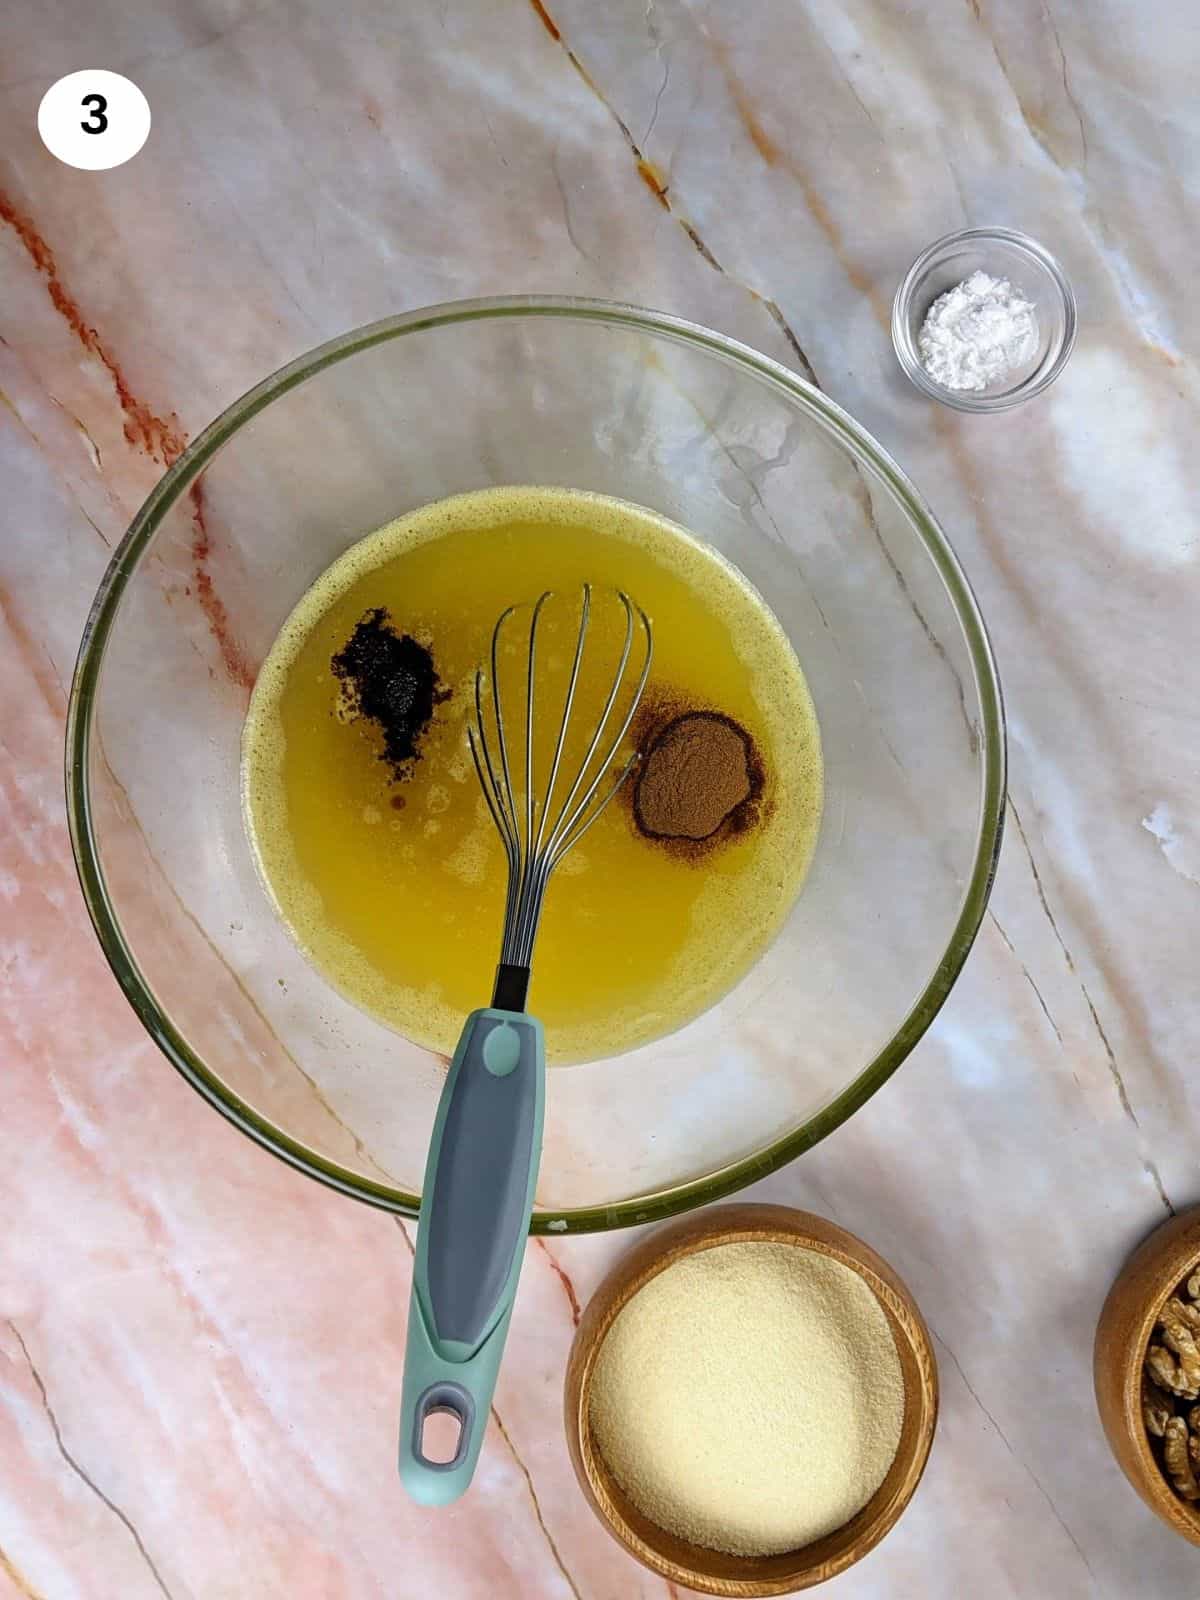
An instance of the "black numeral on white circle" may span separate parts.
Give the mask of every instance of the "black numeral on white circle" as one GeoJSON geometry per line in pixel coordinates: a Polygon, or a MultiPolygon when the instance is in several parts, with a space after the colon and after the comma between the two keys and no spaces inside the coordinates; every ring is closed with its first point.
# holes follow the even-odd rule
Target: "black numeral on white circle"
{"type": "MultiPolygon", "coordinates": [[[[143,148],[151,129],[151,111],[145,96],[136,83],[121,74],[97,67],[84,67],[59,78],[44,92],[37,110],[37,131],[48,151],[62,163],[81,171],[104,171],[123,165],[143,148]]],[[[4,11],[4,0],[0,0],[0,12],[4,11]]]]}

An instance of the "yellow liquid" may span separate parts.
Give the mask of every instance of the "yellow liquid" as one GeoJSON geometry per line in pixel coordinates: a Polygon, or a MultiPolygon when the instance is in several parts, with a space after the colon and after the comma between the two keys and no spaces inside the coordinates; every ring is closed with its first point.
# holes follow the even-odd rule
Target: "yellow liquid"
{"type": "MultiPolygon", "coordinates": [[[[309,960],[351,1001],[420,1044],[451,1053],[468,1010],[489,1003],[501,938],[506,872],[503,850],[479,788],[465,735],[475,675],[500,610],[549,589],[578,596],[583,582],[627,590],[652,618],[655,652],[646,696],[723,713],[741,723],[756,743],[766,773],[757,824],[695,856],[676,855],[639,833],[625,795],[618,796],[551,878],[533,960],[529,1007],[545,1024],[549,1058],[561,1063],[613,1055],[676,1029],[721,998],[774,937],[803,883],[819,830],[823,784],[819,736],[812,702],[796,654],[760,596],[724,559],[667,520],[626,502],[564,489],[504,488],[456,496],[403,517],[353,546],[310,589],[284,625],[255,684],[243,740],[243,798],[248,830],[268,892],[309,960]],[[383,737],[371,722],[338,717],[339,685],[330,665],[368,609],[387,608],[393,628],[427,644],[448,699],[437,707],[410,775],[398,782],[379,756],[383,737]]],[[[554,645],[574,636],[578,611],[551,621],[546,649],[539,644],[538,708],[561,708],[571,651],[554,645]]],[[[606,688],[617,649],[618,612],[597,600],[594,629],[606,688]]]]}

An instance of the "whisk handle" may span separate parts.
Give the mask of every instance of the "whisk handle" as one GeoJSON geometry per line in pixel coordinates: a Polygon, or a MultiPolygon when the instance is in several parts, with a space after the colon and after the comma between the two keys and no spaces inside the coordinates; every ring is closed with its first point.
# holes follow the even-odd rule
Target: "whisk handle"
{"type": "Polygon", "coordinates": [[[544,1040],[540,1023],[526,1013],[487,1007],[468,1016],[442,1092],[431,1141],[422,1194],[404,1370],[399,1457],[401,1479],[411,1498],[424,1505],[446,1505],[457,1499],[469,1485],[486,1428],[523,1257],[541,1149],[545,1077],[544,1040]],[[423,1436],[428,1415],[448,1411],[459,1423],[457,1447],[450,1462],[433,1461],[424,1453],[423,1436]]]}

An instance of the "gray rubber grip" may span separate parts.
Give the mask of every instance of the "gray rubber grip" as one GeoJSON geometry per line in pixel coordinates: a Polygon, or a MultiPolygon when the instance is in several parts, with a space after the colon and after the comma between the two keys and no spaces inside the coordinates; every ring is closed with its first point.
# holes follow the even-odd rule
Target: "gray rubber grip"
{"type": "Polygon", "coordinates": [[[480,1013],[465,1047],[442,1132],[433,1189],[428,1208],[426,1258],[430,1309],[438,1338],[476,1346],[496,1315],[515,1256],[524,1247],[528,1225],[527,1206],[535,1137],[539,1064],[535,1024],[516,1013],[502,1018],[480,1013]]]}

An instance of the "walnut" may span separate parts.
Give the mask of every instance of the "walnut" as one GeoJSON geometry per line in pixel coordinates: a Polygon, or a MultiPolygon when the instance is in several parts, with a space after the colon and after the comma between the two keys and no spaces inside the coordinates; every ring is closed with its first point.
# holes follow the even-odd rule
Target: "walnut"
{"type": "Polygon", "coordinates": [[[1200,1485],[1196,1478],[1189,1450],[1189,1437],[1186,1420],[1178,1415],[1167,1420],[1164,1429],[1163,1446],[1166,1469],[1173,1485],[1182,1498],[1189,1500],[1200,1500],[1200,1485]]]}
{"type": "Polygon", "coordinates": [[[1156,1319],[1154,1339],[1147,1351],[1142,1371],[1141,1407],[1144,1424],[1151,1438],[1161,1440],[1161,1460],[1165,1474],[1182,1499],[1200,1503],[1200,1402],[1200,1379],[1200,1263],[1196,1264],[1182,1285],[1165,1301],[1156,1319]]]}
{"type": "Polygon", "coordinates": [[[1151,1343],[1146,1356],[1145,1367],[1153,1381],[1166,1392],[1189,1401],[1200,1400],[1200,1386],[1193,1387],[1188,1382],[1179,1361],[1161,1345],[1151,1343]]]}
{"type": "Polygon", "coordinates": [[[1187,1326],[1194,1333],[1200,1329],[1200,1305],[1184,1301],[1175,1295],[1167,1301],[1158,1319],[1160,1325],[1165,1326],[1180,1324],[1187,1326]]]}
{"type": "MultiPolygon", "coordinates": [[[[1160,1389],[1150,1382],[1144,1372],[1142,1383],[1142,1411],[1144,1422],[1148,1432],[1155,1437],[1162,1438],[1166,1421],[1174,1414],[1172,1401],[1160,1389]]],[[[1193,1407],[1193,1414],[1200,1413],[1200,1406],[1193,1407]]]]}
{"type": "Polygon", "coordinates": [[[1186,1393],[1186,1399],[1200,1398],[1200,1348],[1196,1344],[1195,1331],[1176,1309],[1181,1307],[1181,1302],[1173,1298],[1164,1308],[1161,1318],[1162,1344],[1178,1358],[1178,1370],[1182,1387],[1175,1392],[1186,1393]]]}

